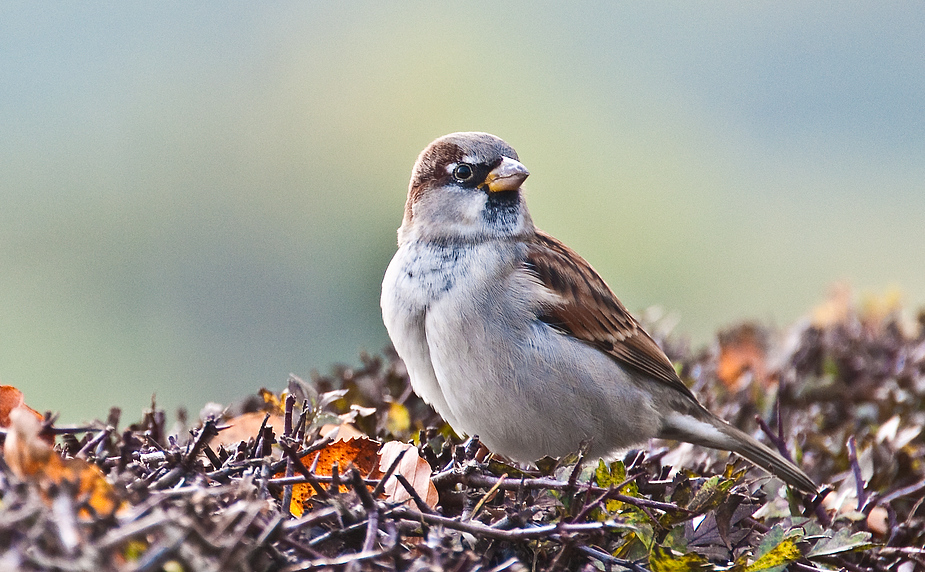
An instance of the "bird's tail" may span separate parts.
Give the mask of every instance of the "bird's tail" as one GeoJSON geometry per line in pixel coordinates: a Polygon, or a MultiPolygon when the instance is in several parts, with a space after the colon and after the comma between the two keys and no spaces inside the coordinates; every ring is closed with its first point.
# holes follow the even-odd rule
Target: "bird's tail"
{"type": "Polygon", "coordinates": [[[696,418],[688,414],[678,413],[667,417],[661,436],[668,439],[680,440],[707,447],[735,452],[761,467],[790,485],[804,492],[817,493],[819,488],[806,473],[781,455],[742,431],[704,410],[705,416],[696,418]]]}

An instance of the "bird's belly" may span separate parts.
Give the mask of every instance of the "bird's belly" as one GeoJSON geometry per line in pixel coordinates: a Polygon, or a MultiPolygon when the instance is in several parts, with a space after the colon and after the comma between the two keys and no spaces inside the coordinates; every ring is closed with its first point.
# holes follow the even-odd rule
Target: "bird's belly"
{"type": "Polygon", "coordinates": [[[470,435],[478,435],[491,450],[519,460],[532,461],[546,455],[557,456],[576,451],[582,441],[591,440],[591,452],[602,455],[640,442],[657,434],[659,416],[643,383],[608,356],[589,345],[554,330],[530,315],[519,301],[499,295],[496,299],[482,298],[483,306],[454,303],[451,298],[434,304],[428,312],[425,326],[434,372],[455,420],[454,430],[470,435]],[[495,312],[510,319],[484,319],[485,311],[495,312]]]}

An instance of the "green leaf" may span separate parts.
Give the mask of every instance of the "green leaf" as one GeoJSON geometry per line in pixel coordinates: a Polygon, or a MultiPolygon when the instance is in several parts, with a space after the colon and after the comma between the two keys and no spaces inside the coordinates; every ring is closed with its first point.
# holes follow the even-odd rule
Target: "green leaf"
{"type": "Polygon", "coordinates": [[[595,471],[595,481],[597,485],[603,488],[608,488],[623,481],[626,475],[625,467],[621,461],[615,461],[608,466],[603,459],[599,459],[598,465],[595,471]]]}
{"type": "MultiPolygon", "coordinates": [[[[626,479],[626,471],[625,466],[622,461],[615,461],[607,465],[602,459],[600,459],[594,473],[594,480],[597,485],[603,488],[610,488],[623,483],[626,479]]],[[[611,499],[604,502],[604,506],[605,510],[612,514],[618,512],[624,507],[624,503],[611,499]]],[[[620,492],[626,495],[636,497],[638,496],[638,488],[635,482],[631,482],[626,484],[620,492]]]]}
{"type": "Polygon", "coordinates": [[[767,570],[771,572],[778,572],[783,570],[789,563],[801,558],[802,554],[796,544],[803,540],[803,530],[799,528],[791,528],[786,530],[781,524],[776,524],[764,535],[754,553],[755,560],[745,568],[745,572],[755,572],[767,570]]]}
{"type": "Polygon", "coordinates": [[[801,527],[792,528],[789,526],[785,529],[783,524],[779,523],[774,525],[764,535],[755,550],[754,555],[756,558],[760,558],[771,551],[786,539],[790,538],[797,542],[803,540],[803,531],[801,527]]]}
{"type": "Polygon", "coordinates": [[[736,482],[732,480],[721,480],[719,476],[714,476],[706,480],[686,506],[687,510],[696,515],[704,514],[708,511],[717,507],[728,498],[729,492],[736,482]]]}
{"type": "Polygon", "coordinates": [[[627,529],[627,533],[616,549],[611,552],[616,556],[630,560],[634,560],[648,556],[655,542],[654,538],[655,530],[650,519],[644,513],[631,512],[625,517],[624,524],[627,529]]]}
{"type": "Polygon", "coordinates": [[[809,558],[832,555],[843,552],[866,550],[874,546],[870,541],[871,535],[869,532],[857,532],[852,534],[850,529],[839,529],[831,535],[819,540],[806,556],[809,558]]]}

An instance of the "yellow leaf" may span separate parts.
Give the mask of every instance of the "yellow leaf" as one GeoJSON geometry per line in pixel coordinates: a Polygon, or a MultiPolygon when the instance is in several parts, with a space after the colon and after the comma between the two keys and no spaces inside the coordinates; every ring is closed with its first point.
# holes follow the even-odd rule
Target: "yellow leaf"
{"type": "Polygon", "coordinates": [[[783,566],[803,557],[793,538],[785,538],[775,547],[760,557],[754,562],[746,568],[746,572],[757,572],[783,566]]]}
{"type": "Polygon", "coordinates": [[[709,562],[703,557],[693,552],[685,554],[677,554],[669,549],[655,545],[649,557],[649,564],[652,572],[697,572],[702,570],[706,570],[709,566],[709,562]]]}
{"type": "Polygon", "coordinates": [[[401,403],[394,402],[390,403],[385,425],[386,430],[392,434],[397,436],[408,432],[411,426],[410,414],[407,408],[401,403]]]}
{"type": "Polygon", "coordinates": [[[281,415],[285,413],[285,398],[286,392],[278,396],[274,393],[267,389],[261,388],[258,392],[267,404],[270,405],[273,411],[281,415]]]}

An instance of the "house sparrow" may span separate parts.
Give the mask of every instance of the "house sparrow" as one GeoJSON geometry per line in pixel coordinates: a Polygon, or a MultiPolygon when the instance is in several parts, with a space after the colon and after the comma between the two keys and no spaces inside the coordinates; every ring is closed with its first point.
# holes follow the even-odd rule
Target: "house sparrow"
{"type": "Polygon", "coordinates": [[[805,473],[776,452],[706,410],[679,377],[669,359],[621,303],[596,271],[572,249],[535,227],[526,206],[521,185],[530,173],[507,142],[487,133],[454,133],[435,140],[421,153],[413,170],[402,223],[398,231],[399,247],[384,276],[381,299],[384,322],[398,354],[407,366],[413,389],[460,434],[477,435],[490,450],[516,460],[533,461],[546,455],[560,456],[576,450],[582,441],[590,440],[589,454],[604,457],[654,437],[683,441],[738,453],[800,490],[817,491],[817,487],[805,473]]]}

